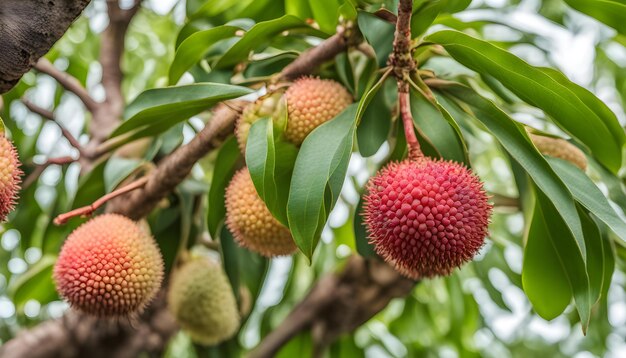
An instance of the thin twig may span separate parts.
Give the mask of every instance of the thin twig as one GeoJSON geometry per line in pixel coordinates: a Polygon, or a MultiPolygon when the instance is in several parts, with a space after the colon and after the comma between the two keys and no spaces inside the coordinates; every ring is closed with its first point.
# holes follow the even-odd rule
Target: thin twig
{"type": "Polygon", "coordinates": [[[75,94],[84,104],[88,111],[94,112],[99,104],[91,97],[86,89],[82,85],[79,80],[69,74],[58,69],[49,61],[45,58],[41,57],[33,68],[52,77],[67,90],[75,94]]]}
{"type": "Polygon", "coordinates": [[[67,139],[70,144],[71,145],[78,150],[81,156],[84,156],[85,152],[84,149],[78,140],[63,126],[58,122],[53,112],[38,106],[23,97],[22,100],[23,104],[32,112],[39,115],[43,118],[47,119],[57,124],[61,131],[63,136],[67,139]]]}
{"type": "Polygon", "coordinates": [[[415,71],[417,66],[412,56],[411,43],[411,30],[410,26],[412,10],[412,0],[400,0],[398,7],[398,15],[396,23],[396,29],[394,37],[393,50],[388,63],[394,67],[394,73],[397,79],[399,103],[400,111],[404,126],[405,135],[409,152],[409,158],[414,160],[423,156],[420,146],[415,133],[410,105],[409,86],[411,76],[415,71]]]}
{"type": "Polygon", "coordinates": [[[125,186],[103,196],[90,205],[82,207],[60,215],[54,219],[54,225],[63,225],[70,219],[77,216],[89,216],[100,207],[112,199],[142,187],[148,182],[149,177],[145,176],[125,186]]]}
{"type": "Polygon", "coordinates": [[[316,68],[325,62],[331,60],[337,55],[347,49],[350,43],[355,42],[356,33],[354,30],[347,35],[346,30],[342,30],[328,38],[317,46],[310,49],[304,52],[295,60],[283,69],[277,77],[275,82],[286,80],[292,80],[304,75],[308,75],[314,72],[316,68]]]}
{"type": "Polygon", "coordinates": [[[25,190],[37,180],[46,168],[47,168],[51,165],[62,165],[72,163],[76,161],[75,159],[70,156],[64,156],[66,157],[52,158],[49,159],[44,163],[36,166],[35,168],[24,181],[22,186],[22,190],[25,190]]]}

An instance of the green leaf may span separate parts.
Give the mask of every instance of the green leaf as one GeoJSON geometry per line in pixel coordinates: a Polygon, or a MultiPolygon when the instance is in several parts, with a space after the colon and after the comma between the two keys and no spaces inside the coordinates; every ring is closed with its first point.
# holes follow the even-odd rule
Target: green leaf
{"type": "Polygon", "coordinates": [[[215,238],[218,232],[219,227],[225,215],[225,207],[224,198],[226,188],[236,169],[240,160],[240,151],[235,136],[230,136],[221,147],[217,155],[215,162],[215,166],[208,196],[208,213],[207,224],[211,237],[215,238]]]}
{"type": "Polygon", "coordinates": [[[355,214],[353,220],[355,240],[356,247],[358,254],[364,257],[373,257],[377,256],[375,250],[374,245],[369,243],[369,240],[364,220],[363,213],[363,207],[364,201],[361,197],[357,206],[355,214]]]}
{"type": "Polygon", "coordinates": [[[626,195],[625,191],[624,186],[621,180],[608,170],[604,166],[600,164],[593,158],[588,158],[588,163],[593,172],[597,174],[600,178],[601,182],[605,184],[607,188],[609,198],[614,202],[624,211],[626,211],[626,195]]]}
{"type": "Polygon", "coordinates": [[[111,157],[106,163],[103,175],[105,188],[106,192],[111,192],[136,169],[142,164],[142,160],[117,157],[111,157]]]}
{"type": "Polygon", "coordinates": [[[238,97],[251,93],[250,89],[244,87],[213,83],[199,83],[190,85],[146,90],[127,106],[124,115],[125,121],[112,133],[111,137],[116,137],[131,132],[139,133],[138,137],[159,134],[150,131],[151,127],[159,126],[159,131],[163,132],[177,123],[201,112],[221,101],[238,97]]]}
{"type": "Polygon", "coordinates": [[[554,170],[561,178],[570,190],[577,201],[602,221],[626,244],[626,224],[617,214],[612,208],[608,201],[597,186],[579,168],[568,162],[557,158],[547,157],[548,161],[554,170]]]}
{"type": "Polygon", "coordinates": [[[310,259],[317,244],[327,218],[338,197],[344,181],[352,149],[357,117],[357,105],[353,104],[333,119],[316,128],[305,140],[297,157],[290,187],[287,210],[288,221],[294,240],[301,251],[310,259]]]}
{"type": "Polygon", "coordinates": [[[622,145],[626,142],[626,135],[624,130],[618,121],[617,117],[605,103],[588,90],[572,82],[561,72],[551,68],[541,68],[542,71],[570,90],[590,109],[603,121],[613,136],[616,142],[622,145]]]}
{"type": "Polygon", "coordinates": [[[353,5],[352,0],[345,0],[345,1],[339,8],[339,13],[344,19],[353,21],[357,19],[358,13],[354,3],[353,5]]]}
{"type": "Polygon", "coordinates": [[[590,292],[590,300],[591,304],[595,304],[600,298],[603,287],[604,281],[605,258],[603,240],[600,231],[594,222],[585,211],[579,208],[579,213],[585,237],[587,256],[587,273],[589,278],[590,292]]]}
{"type": "Polygon", "coordinates": [[[615,172],[621,167],[622,157],[621,149],[624,144],[624,139],[617,141],[611,131],[614,126],[608,127],[605,122],[608,118],[601,119],[599,114],[594,112],[595,108],[588,107],[589,95],[581,100],[581,90],[573,90],[576,85],[568,81],[566,86],[562,82],[563,78],[556,79],[539,68],[530,65],[512,54],[489,43],[456,31],[444,30],[428,36],[427,40],[443,45],[446,49],[456,60],[473,70],[482,74],[487,74],[497,79],[505,86],[523,100],[542,109],[554,119],[555,123],[587,145],[598,159],[609,168],[615,172]]]}
{"type": "MultiPolygon", "coordinates": [[[[367,157],[375,154],[387,139],[390,131],[392,115],[390,106],[386,102],[385,88],[375,92],[370,104],[366,106],[362,117],[357,129],[357,139],[359,151],[363,157],[367,157]]],[[[390,80],[385,83],[392,83],[395,85],[395,80],[390,80]]]]}
{"type": "Polygon", "coordinates": [[[298,28],[306,28],[310,27],[302,20],[292,15],[286,15],[276,19],[258,23],[245,33],[240,40],[227,50],[217,62],[214,67],[215,69],[228,68],[248,58],[249,53],[261,45],[268,42],[274,37],[278,35],[283,31],[298,28]]]}
{"type": "Polygon", "coordinates": [[[38,301],[43,305],[55,299],[57,296],[52,278],[53,268],[56,261],[56,257],[51,255],[45,255],[33,265],[23,274],[18,277],[11,285],[9,289],[9,294],[12,298],[12,300],[16,307],[21,308],[27,301],[32,299],[38,301]]]}
{"type": "Polygon", "coordinates": [[[467,87],[460,85],[446,87],[446,92],[469,105],[476,119],[484,125],[495,137],[514,160],[518,162],[531,177],[542,192],[546,194],[556,207],[566,223],[576,242],[583,257],[585,257],[585,247],[581,224],[572,195],[563,182],[544,158],[536,149],[526,134],[524,129],[494,104],[490,101],[482,97],[467,87]]]}
{"type": "Polygon", "coordinates": [[[231,285],[234,294],[239,302],[240,296],[240,273],[239,267],[240,263],[238,257],[238,246],[235,242],[232,234],[224,224],[219,235],[220,241],[223,266],[231,285]]]}
{"type": "Polygon", "coordinates": [[[410,100],[411,110],[415,124],[428,139],[442,156],[445,159],[467,164],[469,161],[466,154],[467,150],[460,134],[460,130],[457,132],[458,127],[448,112],[438,104],[435,106],[418,91],[412,90],[410,100]]]}
{"type": "Polygon", "coordinates": [[[616,264],[615,259],[615,249],[613,241],[605,229],[605,226],[599,225],[601,233],[602,239],[604,260],[603,273],[603,279],[601,295],[600,300],[606,300],[608,296],[608,292],[611,285],[613,273],[614,273],[616,264]]]}
{"type": "Polygon", "coordinates": [[[339,4],[337,0],[309,0],[309,4],[312,11],[314,20],[319,24],[321,30],[329,34],[335,34],[338,22],[339,8],[339,4]]]}
{"type": "Polygon", "coordinates": [[[626,35],[626,23],[624,20],[626,17],[626,4],[608,0],[564,0],[568,5],[577,10],[596,19],[613,28],[623,35],[626,35]]]}
{"type": "Polygon", "coordinates": [[[271,118],[263,118],[258,120],[251,126],[246,147],[246,162],[256,189],[259,195],[265,203],[272,215],[284,225],[288,227],[287,204],[289,194],[288,190],[294,165],[298,151],[293,144],[281,141],[277,141],[274,137],[273,123],[271,118]]]}
{"type": "Polygon", "coordinates": [[[422,6],[415,9],[411,18],[411,35],[413,38],[417,37],[423,33],[428,29],[442,9],[445,2],[445,0],[441,1],[436,0],[423,3],[422,6]]]}
{"type": "Polygon", "coordinates": [[[557,261],[563,268],[566,275],[568,284],[570,285],[576,307],[580,317],[583,333],[586,332],[589,322],[592,302],[591,300],[590,285],[585,262],[586,257],[586,253],[581,256],[580,249],[576,244],[568,230],[567,226],[557,209],[549,199],[540,191],[536,189],[536,199],[540,212],[543,216],[545,225],[549,235],[543,238],[549,240],[556,254],[552,259],[557,261]]]}
{"type": "Polygon", "coordinates": [[[309,0],[285,0],[285,14],[293,15],[303,20],[314,17],[309,6],[309,0]]]}
{"type": "Polygon", "coordinates": [[[358,26],[367,41],[375,51],[378,64],[381,67],[385,66],[388,58],[392,50],[395,26],[367,12],[358,12],[358,26]]]}
{"type": "Polygon", "coordinates": [[[188,37],[177,47],[175,55],[169,71],[169,81],[170,85],[175,84],[185,72],[192,66],[201,60],[215,43],[221,40],[234,36],[237,30],[241,29],[237,27],[224,25],[206,30],[197,32],[188,37]]]}
{"type": "Polygon", "coordinates": [[[414,9],[411,21],[411,34],[413,38],[417,37],[424,33],[432,24],[440,13],[452,13],[460,11],[470,6],[471,0],[429,0],[414,9]]]}
{"type": "Polygon", "coordinates": [[[524,291],[531,303],[536,313],[545,319],[550,320],[559,316],[569,304],[572,298],[572,291],[569,285],[565,269],[559,261],[557,252],[553,245],[540,205],[536,203],[528,231],[524,252],[522,272],[522,282],[524,291]]]}

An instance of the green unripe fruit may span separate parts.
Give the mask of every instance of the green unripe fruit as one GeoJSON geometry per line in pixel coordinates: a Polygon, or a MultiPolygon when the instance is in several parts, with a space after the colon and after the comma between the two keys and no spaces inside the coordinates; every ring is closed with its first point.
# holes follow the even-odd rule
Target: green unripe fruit
{"type": "Polygon", "coordinates": [[[236,334],[239,328],[240,320],[237,304],[230,283],[221,266],[217,263],[204,258],[197,258],[186,263],[173,274],[168,293],[169,308],[179,324],[190,336],[194,342],[205,345],[214,345],[230,338],[236,334]]]}

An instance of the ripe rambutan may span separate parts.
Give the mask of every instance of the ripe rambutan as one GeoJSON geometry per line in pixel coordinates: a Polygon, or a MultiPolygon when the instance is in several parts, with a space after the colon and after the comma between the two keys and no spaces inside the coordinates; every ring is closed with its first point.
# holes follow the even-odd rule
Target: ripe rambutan
{"type": "Polygon", "coordinates": [[[226,191],[225,199],[226,213],[226,225],[233,234],[236,241],[242,246],[268,257],[292,254],[297,249],[288,228],[283,225],[274,217],[258,194],[255,188],[249,172],[247,168],[243,168],[234,175],[226,191]]]}
{"type": "Polygon", "coordinates": [[[126,316],[142,310],[157,293],[163,277],[163,261],[159,250],[153,238],[131,220],[123,216],[114,214],[105,214],[94,218],[79,227],[71,233],[63,245],[54,269],[54,277],[58,291],[72,306],[86,313],[101,317],[115,317],[126,316]]]}
{"type": "Polygon", "coordinates": [[[351,94],[340,84],[332,80],[326,80],[310,77],[304,77],[295,81],[288,89],[285,94],[287,102],[288,114],[287,126],[284,134],[287,139],[294,144],[299,145],[303,142],[306,136],[316,128],[325,122],[330,120],[341,112],[353,102],[351,94]]]}
{"type": "Polygon", "coordinates": [[[472,259],[484,243],[492,208],[486,194],[478,177],[462,165],[454,162],[421,158],[389,164],[370,180],[367,187],[368,193],[365,199],[364,213],[371,243],[375,245],[375,251],[405,276],[415,279],[446,275],[450,274],[455,268],[472,259]]]}
{"type": "Polygon", "coordinates": [[[17,151],[12,143],[4,135],[0,133],[0,222],[5,221],[8,214],[14,209],[20,188],[22,171],[20,169],[20,163],[18,158],[17,151]]]}

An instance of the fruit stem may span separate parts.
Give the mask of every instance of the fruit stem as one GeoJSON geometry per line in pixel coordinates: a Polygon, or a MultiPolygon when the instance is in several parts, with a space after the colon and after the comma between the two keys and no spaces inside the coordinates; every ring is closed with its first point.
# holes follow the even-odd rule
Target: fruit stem
{"type": "Polygon", "coordinates": [[[423,155],[415,131],[410,106],[409,86],[411,74],[416,71],[417,66],[412,56],[411,35],[411,28],[410,28],[412,9],[412,0],[400,0],[398,6],[398,14],[396,24],[396,30],[394,36],[393,51],[389,59],[389,64],[393,67],[395,76],[397,80],[399,102],[401,117],[403,122],[406,140],[409,152],[409,158],[414,160],[423,157],[423,155]]]}
{"type": "Polygon", "coordinates": [[[85,217],[90,215],[100,207],[114,198],[142,187],[148,182],[149,177],[145,176],[125,186],[103,196],[91,204],[57,216],[54,220],[54,224],[58,226],[67,223],[68,220],[74,217],[79,216],[85,217]]]}
{"type": "Polygon", "coordinates": [[[399,99],[400,109],[401,116],[403,123],[406,140],[407,141],[408,153],[409,159],[416,160],[423,157],[419,142],[415,134],[413,118],[410,109],[409,92],[398,92],[399,99]]]}

